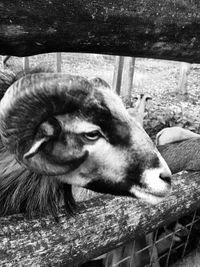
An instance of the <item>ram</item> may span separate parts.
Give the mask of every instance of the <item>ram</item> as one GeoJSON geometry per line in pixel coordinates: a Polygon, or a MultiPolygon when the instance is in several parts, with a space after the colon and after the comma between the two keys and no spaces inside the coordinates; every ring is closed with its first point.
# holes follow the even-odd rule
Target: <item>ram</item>
{"type": "Polygon", "coordinates": [[[45,212],[52,213],[55,217],[63,199],[68,212],[72,211],[75,203],[71,191],[71,186],[74,185],[93,190],[98,192],[135,197],[150,203],[155,204],[162,200],[171,190],[171,173],[166,163],[144,130],[127,112],[120,98],[106,86],[100,85],[95,80],[90,81],[82,77],[64,74],[50,73],[38,69],[26,74],[22,72],[15,75],[2,75],[1,79],[2,87],[5,92],[0,103],[0,132],[1,136],[0,153],[0,215],[12,212],[27,212],[30,216],[36,210],[43,214],[45,212]]]}
{"type": "Polygon", "coordinates": [[[188,139],[195,138],[200,138],[200,135],[193,132],[187,129],[186,129],[179,127],[175,126],[173,127],[168,127],[163,129],[159,132],[157,133],[156,138],[156,144],[157,146],[161,146],[170,143],[177,142],[188,139]]]}
{"type": "Polygon", "coordinates": [[[171,143],[169,143],[157,147],[160,152],[166,161],[170,169],[173,174],[183,171],[199,171],[200,169],[200,138],[191,138],[189,139],[183,140],[171,143]]]}

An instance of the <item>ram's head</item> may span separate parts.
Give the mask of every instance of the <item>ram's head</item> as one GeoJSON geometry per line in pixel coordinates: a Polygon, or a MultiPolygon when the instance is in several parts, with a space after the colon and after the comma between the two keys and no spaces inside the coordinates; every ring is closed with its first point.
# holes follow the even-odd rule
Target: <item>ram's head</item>
{"type": "Polygon", "coordinates": [[[18,79],[9,87],[0,103],[0,131],[3,143],[9,152],[14,155],[20,164],[36,173],[51,176],[60,181],[68,184],[81,186],[99,192],[137,197],[154,204],[161,200],[170,190],[170,170],[148,136],[142,128],[127,112],[121,100],[113,91],[109,89],[106,83],[99,83],[98,79],[90,81],[81,77],[63,74],[45,73],[32,73],[18,79]]]}

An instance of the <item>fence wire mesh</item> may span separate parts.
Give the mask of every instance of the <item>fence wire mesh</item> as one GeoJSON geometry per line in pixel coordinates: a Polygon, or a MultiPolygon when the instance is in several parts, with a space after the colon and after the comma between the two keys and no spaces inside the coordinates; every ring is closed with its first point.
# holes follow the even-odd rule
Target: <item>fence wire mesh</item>
{"type": "Polygon", "coordinates": [[[122,246],[117,248],[110,252],[99,257],[98,260],[91,261],[79,266],[84,267],[165,267],[170,266],[181,259],[182,259],[189,253],[198,247],[200,236],[200,209],[199,209],[186,216],[179,218],[175,221],[166,226],[160,228],[151,233],[140,237],[122,246]]]}

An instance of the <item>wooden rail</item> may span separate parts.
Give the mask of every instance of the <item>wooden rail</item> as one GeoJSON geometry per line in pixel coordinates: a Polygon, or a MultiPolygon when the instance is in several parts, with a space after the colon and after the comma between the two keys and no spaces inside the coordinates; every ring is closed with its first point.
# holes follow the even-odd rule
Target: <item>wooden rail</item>
{"type": "Polygon", "coordinates": [[[134,199],[122,197],[103,196],[85,202],[78,207],[77,214],[73,217],[69,218],[63,213],[59,215],[60,220],[58,224],[55,220],[49,216],[37,220],[37,215],[34,219],[30,220],[21,215],[14,215],[7,217],[2,217],[0,221],[0,260],[1,266],[64,266],[62,265],[71,266],[102,254],[142,233],[148,233],[160,226],[174,220],[178,217],[184,215],[200,206],[200,173],[188,173],[180,175],[173,175],[173,193],[157,206],[154,207],[141,203],[134,199]]]}
{"type": "Polygon", "coordinates": [[[118,0],[114,1],[100,0],[84,0],[80,1],[70,0],[50,0],[37,0],[31,1],[17,0],[0,0],[0,54],[8,55],[25,56],[42,53],[55,52],[83,52],[100,53],[129,56],[134,57],[148,57],[172,60],[176,60],[200,63],[200,2],[193,0],[161,0],[157,1],[153,0],[118,0]]]}

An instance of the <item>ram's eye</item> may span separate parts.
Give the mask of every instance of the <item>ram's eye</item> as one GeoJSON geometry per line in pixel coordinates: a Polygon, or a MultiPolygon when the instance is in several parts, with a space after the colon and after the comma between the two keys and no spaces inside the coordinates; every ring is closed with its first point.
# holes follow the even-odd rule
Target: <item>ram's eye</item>
{"type": "Polygon", "coordinates": [[[90,141],[95,141],[99,139],[101,135],[101,133],[97,130],[89,132],[83,134],[85,139],[89,140],[90,141]]]}

